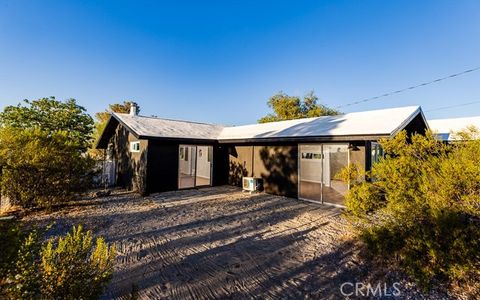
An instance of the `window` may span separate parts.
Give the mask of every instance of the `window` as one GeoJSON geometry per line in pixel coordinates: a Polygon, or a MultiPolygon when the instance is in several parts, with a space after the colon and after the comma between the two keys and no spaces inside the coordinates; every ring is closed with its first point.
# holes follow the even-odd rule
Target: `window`
{"type": "Polygon", "coordinates": [[[184,159],[185,153],[184,155],[185,151],[184,153],[184,148],[182,147],[180,147],[180,159],[183,160],[184,160],[184,159]]]}
{"type": "Polygon", "coordinates": [[[134,141],[136,142],[130,142],[130,151],[133,152],[140,152],[140,142],[138,141],[134,141]]]}
{"type": "Polygon", "coordinates": [[[301,158],[304,159],[322,159],[322,154],[320,153],[304,152],[301,153],[301,158]]]}
{"type": "Polygon", "coordinates": [[[114,148],[113,143],[109,143],[106,151],[106,160],[109,161],[113,160],[114,156],[114,148]]]}
{"type": "Polygon", "coordinates": [[[213,154],[211,148],[213,147],[208,147],[207,154],[208,155],[207,158],[207,162],[209,162],[209,164],[212,160],[212,156],[213,154]]]}
{"type": "Polygon", "coordinates": [[[379,143],[375,142],[372,142],[371,145],[371,161],[372,165],[377,162],[382,158],[383,158],[384,154],[383,148],[381,147],[379,143]]]}

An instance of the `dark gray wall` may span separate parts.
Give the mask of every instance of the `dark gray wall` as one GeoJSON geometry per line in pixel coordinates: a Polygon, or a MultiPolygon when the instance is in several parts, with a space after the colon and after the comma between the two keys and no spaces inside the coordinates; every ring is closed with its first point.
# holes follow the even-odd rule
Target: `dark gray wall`
{"type": "Polygon", "coordinates": [[[213,145],[213,163],[212,186],[216,186],[228,184],[229,172],[229,162],[228,147],[224,145],[213,145]]]}
{"type": "Polygon", "coordinates": [[[110,141],[113,145],[114,156],[116,163],[116,180],[117,186],[121,186],[129,190],[139,191],[142,195],[146,193],[147,158],[148,140],[137,140],[126,128],[119,124],[115,130],[115,134],[111,137],[110,141]],[[140,141],[140,152],[130,152],[130,141],[140,141]]]}
{"type": "MultiPolygon", "coordinates": [[[[178,159],[179,144],[192,145],[196,145],[188,141],[182,142],[149,140],[148,149],[147,178],[147,189],[148,193],[178,190],[178,173],[179,165],[178,159]]],[[[228,154],[226,146],[213,145],[213,158],[212,181],[212,186],[228,184],[228,154]]],[[[205,142],[200,145],[208,145],[205,142]]]]}
{"type": "Polygon", "coordinates": [[[147,165],[147,189],[148,193],[168,191],[178,189],[178,151],[179,143],[165,142],[150,140],[149,142],[148,155],[149,159],[147,165]]]}
{"type": "Polygon", "coordinates": [[[262,178],[264,183],[264,188],[267,193],[292,197],[297,197],[298,185],[298,149],[297,145],[255,145],[243,146],[229,145],[229,174],[228,183],[232,185],[242,186],[242,176],[252,176],[262,178]]]}

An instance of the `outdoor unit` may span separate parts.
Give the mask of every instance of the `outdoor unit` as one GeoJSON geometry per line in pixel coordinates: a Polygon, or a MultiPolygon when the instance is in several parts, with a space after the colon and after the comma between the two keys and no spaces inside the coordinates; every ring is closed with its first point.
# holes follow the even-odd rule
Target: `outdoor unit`
{"type": "Polygon", "coordinates": [[[249,177],[243,177],[242,183],[243,182],[242,187],[243,185],[243,190],[252,192],[261,191],[263,188],[263,181],[261,178],[249,177]]]}

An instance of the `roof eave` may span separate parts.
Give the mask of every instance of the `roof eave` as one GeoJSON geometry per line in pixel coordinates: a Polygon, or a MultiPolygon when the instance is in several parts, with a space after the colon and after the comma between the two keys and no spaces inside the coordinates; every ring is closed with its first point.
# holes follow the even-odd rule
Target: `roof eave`
{"type": "Polygon", "coordinates": [[[382,138],[389,137],[389,134],[373,134],[369,135],[346,135],[324,136],[312,136],[290,137],[279,137],[249,138],[222,139],[217,140],[221,144],[249,143],[263,143],[286,142],[298,143],[305,142],[344,142],[363,141],[367,141],[378,140],[382,138]]]}
{"type": "Polygon", "coordinates": [[[123,126],[133,135],[138,139],[140,139],[138,134],[122,121],[115,113],[111,112],[110,111],[110,116],[101,134],[97,140],[95,145],[95,149],[106,149],[107,145],[102,145],[106,138],[105,135],[107,132],[112,130],[111,125],[114,120],[123,126]]]}
{"type": "Polygon", "coordinates": [[[194,143],[210,143],[208,144],[218,143],[217,139],[200,138],[190,137],[165,137],[155,136],[141,135],[137,137],[139,139],[143,139],[161,141],[173,141],[177,142],[194,143]]]}
{"type": "Polygon", "coordinates": [[[106,147],[104,147],[102,143],[104,140],[104,136],[109,128],[112,121],[112,114],[110,114],[106,124],[101,133],[95,142],[95,144],[94,148],[97,149],[106,149],[106,147]]]}

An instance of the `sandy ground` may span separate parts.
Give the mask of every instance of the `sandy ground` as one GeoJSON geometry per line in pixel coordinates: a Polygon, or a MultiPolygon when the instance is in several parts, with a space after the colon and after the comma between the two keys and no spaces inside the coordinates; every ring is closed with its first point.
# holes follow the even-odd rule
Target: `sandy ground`
{"type": "MultiPolygon", "coordinates": [[[[26,217],[26,221],[42,225],[55,221],[50,235],[65,234],[73,224],[82,224],[96,234],[104,236],[108,242],[115,244],[118,252],[114,275],[103,298],[127,298],[133,290],[137,290],[139,298],[148,299],[345,299],[340,293],[340,285],[345,282],[370,282],[372,271],[358,257],[359,247],[350,239],[348,223],[341,216],[341,209],[308,203],[294,199],[262,194],[250,194],[233,187],[220,187],[162,193],[143,198],[130,193],[119,193],[109,197],[96,200],[85,200],[51,213],[36,213],[26,217]]],[[[414,291],[409,284],[402,282],[402,299],[420,299],[425,298],[414,291]]],[[[382,281],[392,282],[395,278],[386,278],[382,281]]]]}

